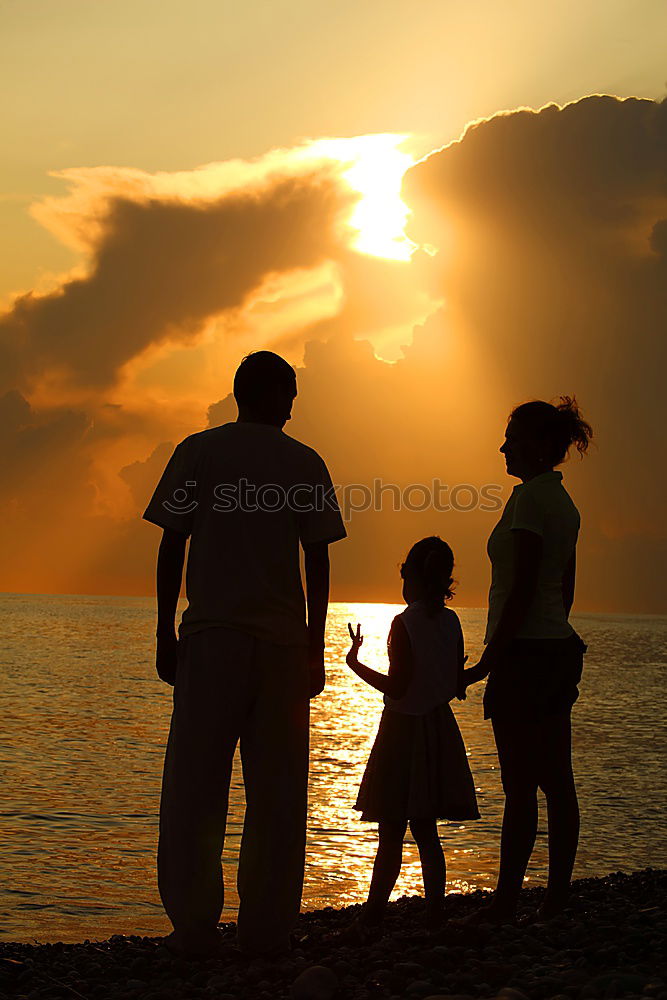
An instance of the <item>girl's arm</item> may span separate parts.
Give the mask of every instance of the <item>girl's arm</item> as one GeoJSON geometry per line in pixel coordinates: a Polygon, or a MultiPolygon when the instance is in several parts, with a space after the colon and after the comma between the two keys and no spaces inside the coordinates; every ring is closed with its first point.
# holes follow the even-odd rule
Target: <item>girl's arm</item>
{"type": "Polygon", "coordinates": [[[356,635],[349,624],[348,626],[352,640],[352,647],[346,656],[346,662],[361,679],[390,698],[397,699],[403,697],[407,690],[413,675],[413,658],[408,634],[402,621],[398,617],[393,620],[389,638],[389,674],[383,674],[361,663],[357,657],[357,652],[363,641],[358,625],[356,635]]]}
{"type": "Polygon", "coordinates": [[[514,577],[512,587],[503,607],[501,615],[495,630],[478,664],[465,672],[466,683],[470,684],[482,679],[497,665],[501,655],[520,627],[535,596],[543,546],[542,537],[536,533],[525,529],[515,529],[513,533],[514,537],[514,577]]]}

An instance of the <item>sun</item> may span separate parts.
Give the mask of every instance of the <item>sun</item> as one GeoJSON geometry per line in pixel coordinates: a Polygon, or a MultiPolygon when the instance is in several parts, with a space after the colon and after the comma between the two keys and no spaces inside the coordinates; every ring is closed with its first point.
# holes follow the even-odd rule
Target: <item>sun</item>
{"type": "Polygon", "coordinates": [[[405,136],[379,135],[363,137],[363,145],[356,163],[347,170],[344,175],[348,183],[362,195],[348,222],[356,232],[353,242],[354,248],[360,252],[375,256],[398,260],[409,260],[416,245],[405,236],[404,230],[410,211],[400,197],[403,174],[414,162],[413,157],[398,148],[405,136]]]}
{"type": "Polygon", "coordinates": [[[357,252],[398,261],[408,261],[417,246],[405,234],[404,230],[410,212],[401,198],[401,184],[404,173],[416,160],[399,147],[410,137],[406,135],[384,133],[341,139],[325,139],[314,142],[310,148],[312,153],[334,158],[342,164],[342,178],[360,196],[348,220],[352,232],[351,245],[357,252]]]}

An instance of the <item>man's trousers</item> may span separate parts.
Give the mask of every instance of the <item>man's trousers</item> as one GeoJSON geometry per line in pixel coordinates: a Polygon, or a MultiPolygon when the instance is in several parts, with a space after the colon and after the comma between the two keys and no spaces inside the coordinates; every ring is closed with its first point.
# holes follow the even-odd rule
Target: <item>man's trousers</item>
{"type": "Polygon", "coordinates": [[[246,800],[246,810],[240,850],[237,882],[240,901],[238,917],[238,944],[242,951],[263,953],[285,949],[299,913],[304,873],[307,807],[309,688],[306,648],[277,645],[229,628],[214,627],[186,636],[179,645],[174,704],[163,775],[158,856],[158,883],[163,904],[178,936],[188,940],[211,935],[220,919],[224,896],[221,856],[223,849],[233,757],[239,739],[246,800]]]}

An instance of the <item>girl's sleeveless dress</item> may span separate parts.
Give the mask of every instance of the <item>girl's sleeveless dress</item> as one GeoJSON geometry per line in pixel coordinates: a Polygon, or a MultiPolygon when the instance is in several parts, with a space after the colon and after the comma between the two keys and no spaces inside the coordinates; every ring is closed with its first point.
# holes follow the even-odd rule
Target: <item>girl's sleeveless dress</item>
{"type": "Polygon", "coordinates": [[[479,818],[473,778],[468,764],[465,747],[449,701],[455,695],[458,671],[459,644],[462,640],[460,621],[454,611],[444,608],[431,617],[421,602],[413,602],[400,616],[409,635],[414,663],[414,674],[407,693],[399,700],[384,698],[385,704],[375,741],[364,773],[354,808],[361,813],[361,821],[397,820],[428,818],[462,820],[479,818]]]}

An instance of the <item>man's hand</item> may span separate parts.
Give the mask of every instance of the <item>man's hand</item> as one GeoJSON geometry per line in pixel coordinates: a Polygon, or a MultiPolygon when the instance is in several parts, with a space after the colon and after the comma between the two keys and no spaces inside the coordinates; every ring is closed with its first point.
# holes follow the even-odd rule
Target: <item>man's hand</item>
{"type": "Polygon", "coordinates": [[[319,695],[324,690],[325,682],[324,649],[318,651],[309,653],[308,663],[309,671],[309,697],[312,699],[319,695]]]}
{"type": "Polygon", "coordinates": [[[160,679],[171,686],[175,684],[177,662],[178,646],[178,639],[175,632],[161,633],[157,635],[156,661],[156,669],[160,679]]]}

